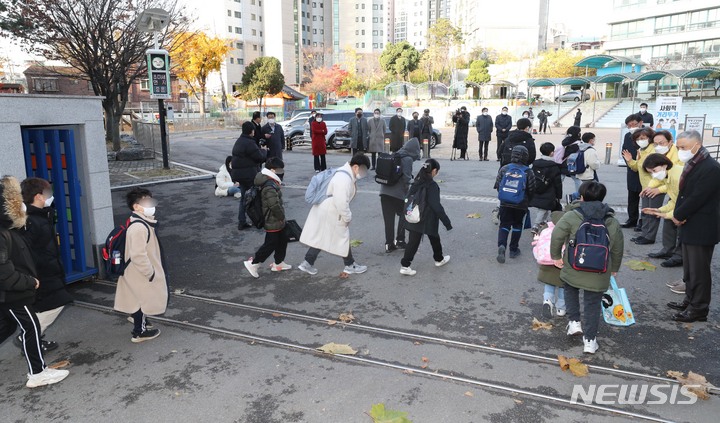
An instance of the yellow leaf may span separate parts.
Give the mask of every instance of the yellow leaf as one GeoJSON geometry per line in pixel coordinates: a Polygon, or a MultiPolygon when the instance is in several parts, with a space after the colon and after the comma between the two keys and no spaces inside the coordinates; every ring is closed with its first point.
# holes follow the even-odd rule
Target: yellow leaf
{"type": "Polygon", "coordinates": [[[466,215],[467,218],[478,219],[480,219],[482,217],[480,213],[472,213],[474,214],[470,214],[466,215]]]}
{"type": "Polygon", "coordinates": [[[626,262],[625,261],[625,265],[632,270],[639,271],[656,271],[656,266],[646,261],[630,260],[626,262]]]}
{"type": "Polygon", "coordinates": [[[279,317],[283,316],[282,314],[274,312],[273,314],[272,312],[272,316],[275,317],[279,317]]]}
{"type": "Polygon", "coordinates": [[[70,365],[70,362],[67,360],[63,360],[52,364],[47,367],[49,367],[53,369],[60,369],[64,367],[66,367],[70,365]]]}
{"type": "Polygon", "coordinates": [[[317,349],[323,352],[331,354],[349,355],[353,355],[357,354],[357,350],[355,350],[348,344],[337,344],[332,342],[324,345],[318,348],[317,349]]]}
{"type": "Polygon", "coordinates": [[[568,358],[562,355],[558,355],[558,361],[560,366],[563,371],[570,370],[572,374],[576,376],[581,377],[587,376],[589,371],[588,367],[579,360],[575,358],[568,358]]]}
{"type": "Polygon", "coordinates": [[[329,320],[327,321],[328,325],[332,325],[330,326],[337,324],[338,322],[334,320],[329,320]]]}
{"type": "Polygon", "coordinates": [[[355,318],[352,313],[343,313],[339,315],[338,320],[339,320],[343,323],[354,323],[352,322],[356,319],[355,318]]]}
{"type": "Polygon", "coordinates": [[[468,391],[463,395],[470,397],[474,397],[474,394],[472,392],[468,391]]]}
{"type": "Polygon", "coordinates": [[[709,399],[709,389],[715,388],[714,385],[710,384],[704,376],[690,371],[687,377],[684,376],[684,373],[676,371],[667,371],[668,376],[677,380],[684,386],[694,385],[688,388],[688,391],[701,399],[705,400],[709,399]]]}
{"type": "Polygon", "coordinates": [[[546,329],[548,330],[552,329],[553,325],[550,323],[538,321],[535,317],[534,319],[533,317],[532,328],[535,331],[542,329],[546,329]]]}
{"type": "Polygon", "coordinates": [[[354,248],[356,248],[363,244],[363,242],[364,241],[355,239],[350,241],[350,246],[354,248]]]}

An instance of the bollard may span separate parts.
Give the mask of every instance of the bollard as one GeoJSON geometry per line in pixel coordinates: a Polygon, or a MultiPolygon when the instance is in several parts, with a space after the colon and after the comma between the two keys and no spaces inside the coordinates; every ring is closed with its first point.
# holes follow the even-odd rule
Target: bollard
{"type": "Polygon", "coordinates": [[[287,137],[286,140],[286,150],[288,151],[292,151],[293,147],[292,139],[289,137],[287,137]]]}
{"type": "Polygon", "coordinates": [[[610,164],[611,160],[613,143],[606,143],[605,159],[605,163],[606,165],[610,164]]]}
{"type": "Polygon", "coordinates": [[[389,138],[385,138],[384,141],[384,152],[386,153],[390,153],[390,140],[389,138]]]}
{"type": "Polygon", "coordinates": [[[409,133],[406,129],[404,132],[403,139],[403,145],[408,142],[409,138],[409,133]]]}
{"type": "Polygon", "coordinates": [[[429,140],[426,138],[422,140],[423,156],[425,159],[430,158],[429,144],[429,140]]]}

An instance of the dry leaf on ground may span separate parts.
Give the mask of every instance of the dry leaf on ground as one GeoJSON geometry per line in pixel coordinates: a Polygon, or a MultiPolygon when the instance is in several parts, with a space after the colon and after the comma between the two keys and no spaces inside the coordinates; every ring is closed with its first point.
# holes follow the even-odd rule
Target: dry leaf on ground
{"type": "Polygon", "coordinates": [[[349,355],[353,355],[357,354],[357,350],[355,350],[347,344],[337,344],[332,342],[324,345],[316,349],[323,352],[331,354],[349,355]]]}
{"type": "Polygon", "coordinates": [[[705,400],[709,399],[709,391],[711,388],[715,388],[714,385],[710,384],[704,376],[690,371],[685,378],[684,373],[677,371],[667,371],[668,376],[677,380],[683,385],[687,386],[692,385],[696,385],[688,388],[689,392],[695,395],[699,398],[705,400]]]}
{"type": "Polygon", "coordinates": [[[474,213],[466,215],[467,218],[476,219],[480,219],[482,217],[480,213],[474,213]]]}
{"type": "Polygon", "coordinates": [[[656,266],[646,261],[633,260],[625,261],[625,265],[632,270],[639,271],[656,271],[656,266]]]}
{"type": "Polygon", "coordinates": [[[64,360],[57,362],[50,365],[48,367],[55,369],[60,369],[66,367],[70,365],[70,362],[67,360],[64,360]]]}
{"type": "Polygon", "coordinates": [[[332,326],[333,325],[337,324],[338,322],[335,320],[329,320],[328,319],[327,324],[332,326]]]}
{"type": "Polygon", "coordinates": [[[354,248],[356,248],[363,244],[363,242],[364,241],[355,239],[350,241],[350,246],[354,248]]]}
{"type": "Polygon", "coordinates": [[[345,272],[341,272],[339,275],[339,278],[344,279],[345,279],[349,278],[349,274],[345,272]]]}
{"type": "Polygon", "coordinates": [[[472,392],[468,391],[463,395],[470,397],[474,397],[474,394],[472,392]]]}
{"type": "Polygon", "coordinates": [[[271,317],[280,317],[284,316],[280,313],[273,312],[271,315],[273,316],[271,317]]]}
{"type": "Polygon", "coordinates": [[[573,358],[568,358],[562,355],[558,355],[558,361],[560,366],[563,371],[570,370],[573,375],[580,377],[584,377],[588,375],[589,371],[588,366],[582,363],[579,359],[573,358]]]}
{"type": "Polygon", "coordinates": [[[353,323],[355,319],[355,318],[352,313],[341,313],[338,318],[342,323],[353,323]]]}
{"type": "Polygon", "coordinates": [[[394,410],[386,409],[384,403],[374,404],[371,409],[370,413],[367,414],[373,419],[374,423],[412,423],[407,417],[407,413],[394,410]]]}
{"type": "Polygon", "coordinates": [[[533,318],[532,327],[533,330],[536,331],[541,329],[545,329],[549,330],[552,329],[553,325],[551,323],[538,321],[537,318],[533,318]]]}

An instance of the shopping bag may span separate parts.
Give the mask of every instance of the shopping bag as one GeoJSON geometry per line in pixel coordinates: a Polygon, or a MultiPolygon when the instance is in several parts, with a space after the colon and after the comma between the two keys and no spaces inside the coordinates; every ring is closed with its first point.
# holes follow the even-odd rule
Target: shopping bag
{"type": "Polygon", "coordinates": [[[289,242],[294,242],[299,241],[302,232],[302,228],[299,225],[295,220],[288,220],[284,228],[285,234],[289,242]]]}
{"type": "Polygon", "coordinates": [[[603,294],[601,312],[606,323],[615,326],[629,326],[635,324],[636,322],[625,288],[618,288],[615,277],[611,276],[611,285],[607,291],[603,294]]]}

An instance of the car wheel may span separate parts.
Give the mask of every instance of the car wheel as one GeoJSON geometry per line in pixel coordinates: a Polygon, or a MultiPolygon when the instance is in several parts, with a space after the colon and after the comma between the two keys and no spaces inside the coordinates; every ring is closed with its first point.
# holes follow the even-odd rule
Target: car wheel
{"type": "Polygon", "coordinates": [[[574,100],[575,102],[579,102],[580,101],[579,97],[575,97],[574,100]]]}
{"type": "Polygon", "coordinates": [[[432,149],[433,149],[436,147],[437,143],[437,139],[435,135],[434,134],[431,136],[429,148],[432,149]]]}
{"type": "Polygon", "coordinates": [[[301,146],[306,144],[304,135],[302,134],[296,134],[291,137],[292,145],[295,146],[301,146]]]}
{"type": "Polygon", "coordinates": [[[328,141],[327,147],[334,150],[338,148],[337,147],[335,143],[335,135],[332,135],[328,141]]]}

